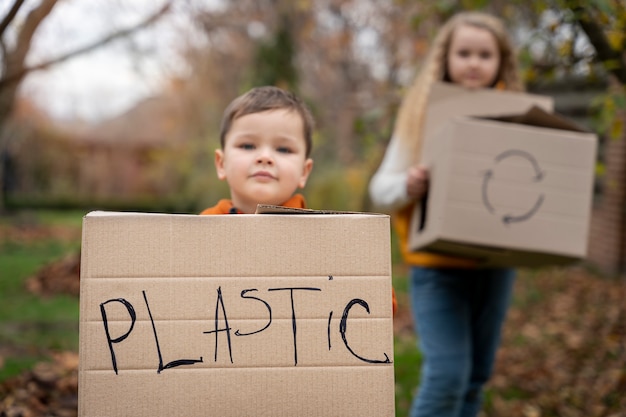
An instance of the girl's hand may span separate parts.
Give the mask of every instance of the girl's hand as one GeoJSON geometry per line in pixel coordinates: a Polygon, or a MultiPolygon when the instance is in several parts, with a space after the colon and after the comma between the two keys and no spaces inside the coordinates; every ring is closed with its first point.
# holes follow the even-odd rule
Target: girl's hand
{"type": "Polygon", "coordinates": [[[428,189],[429,175],[427,168],[423,166],[412,166],[407,172],[407,179],[406,188],[408,196],[414,199],[419,199],[423,198],[426,193],[428,189]]]}

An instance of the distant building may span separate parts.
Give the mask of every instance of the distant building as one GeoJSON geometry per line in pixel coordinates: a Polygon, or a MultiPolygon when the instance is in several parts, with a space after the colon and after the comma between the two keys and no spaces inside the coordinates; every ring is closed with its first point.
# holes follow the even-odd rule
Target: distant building
{"type": "Polygon", "coordinates": [[[76,205],[135,206],[139,203],[148,205],[174,196],[179,186],[182,167],[186,160],[180,156],[184,151],[189,135],[188,113],[182,98],[171,95],[164,95],[144,100],[127,112],[119,116],[94,125],[53,121],[26,105],[23,112],[18,111],[15,117],[18,127],[12,145],[3,157],[7,160],[4,174],[8,205],[38,205],[67,206],[76,205]]]}

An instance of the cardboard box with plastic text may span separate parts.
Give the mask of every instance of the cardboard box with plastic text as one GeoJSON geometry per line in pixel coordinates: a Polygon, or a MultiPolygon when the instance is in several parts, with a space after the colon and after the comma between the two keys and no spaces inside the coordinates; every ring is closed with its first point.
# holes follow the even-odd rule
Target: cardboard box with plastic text
{"type": "Polygon", "coordinates": [[[328,416],[335,415],[394,416],[394,383],[389,216],[372,214],[331,214],[307,211],[303,214],[268,214],[217,216],[93,212],[84,217],[81,262],[79,369],[79,415],[91,417],[138,416],[328,416]]]}

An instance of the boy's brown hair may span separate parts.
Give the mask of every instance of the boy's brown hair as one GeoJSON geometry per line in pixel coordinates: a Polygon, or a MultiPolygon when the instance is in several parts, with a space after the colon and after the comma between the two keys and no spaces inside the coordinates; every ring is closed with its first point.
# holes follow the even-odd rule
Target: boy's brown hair
{"type": "Polygon", "coordinates": [[[312,149],[312,134],[314,127],[314,119],[309,109],[303,101],[291,92],[272,86],[263,86],[254,88],[233,100],[225,110],[222,120],[220,132],[220,143],[222,148],[224,148],[225,142],[225,138],[235,120],[245,115],[272,110],[282,109],[290,111],[296,111],[301,117],[303,124],[303,132],[306,148],[306,157],[309,157],[312,149]]]}

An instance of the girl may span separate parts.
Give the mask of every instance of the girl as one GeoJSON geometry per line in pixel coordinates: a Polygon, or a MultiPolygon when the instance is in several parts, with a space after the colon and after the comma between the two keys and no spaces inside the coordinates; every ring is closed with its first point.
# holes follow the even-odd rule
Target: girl
{"type": "Polygon", "coordinates": [[[421,131],[430,88],[435,81],[444,81],[458,84],[469,89],[494,88],[518,91],[523,90],[518,74],[517,59],[503,23],[492,15],[476,12],[465,12],[453,16],[440,30],[426,59],[423,69],[412,85],[401,105],[392,138],[381,165],[370,183],[369,191],[375,205],[394,213],[394,222],[405,262],[410,266],[410,293],[413,316],[424,359],[421,374],[421,385],[412,405],[410,417],[475,417],[481,408],[482,389],[491,374],[500,336],[514,281],[514,271],[509,269],[490,269],[476,268],[469,260],[408,250],[408,228],[413,207],[427,192],[429,177],[427,168],[418,164],[422,141],[421,131]]]}

